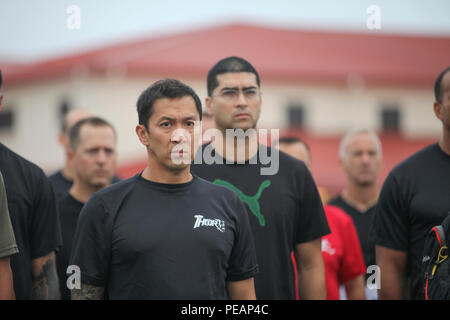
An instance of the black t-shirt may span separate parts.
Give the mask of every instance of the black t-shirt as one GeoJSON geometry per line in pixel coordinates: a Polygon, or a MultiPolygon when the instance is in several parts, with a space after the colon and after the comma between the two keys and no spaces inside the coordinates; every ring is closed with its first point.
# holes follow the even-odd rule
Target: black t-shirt
{"type": "MultiPolygon", "coordinates": [[[[59,170],[53,174],[48,177],[52,184],[56,194],[56,198],[58,202],[64,198],[68,194],[71,187],[72,187],[73,181],[68,179],[64,177],[61,170],[59,170]]],[[[112,183],[115,183],[120,181],[121,180],[117,176],[113,176],[112,181],[112,183]]]]}
{"type": "Polygon", "coordinates": [[[111,299],[228,299],[226,282],[244,280],[255,276],[258,268],[255,251],[248,220],[243,204],[235,194],[225,188],[216,186],[196,176],[189,182],[181,184],[164,184],[152,182],[137,175],[102,190],[91,197],[81,211],[72,248],[70,264],[79,266],[82,274],[81,282],[98,286],[105,287],[106,296],[111,299]]]}
{"type": "Polygon", "coordinates": [[[42,170],[37,166],[18,155],[0,143],[0,166],[4,179],[11,221],[19,251],[16,255],[11,256],[11,265],[13,273],[14,288],[17,299],[31,299],[32,280],[31,261],[37,258],[45,256],[54,251],[62,244],[60,227],[55,196],[52,186],[42,170]]]}
{"type": "MultiPolygon", "coordinates": [[[[191,171],[199,176],[216,184],[225,186],[236,192],[245,204],[254,236],[260,273],[255,278],[255,287],[257,299],[295,299],[295,276],[291,256],[295,245],[317,239],[329,233],[330,231],[317,188],[311,175],[304,163],[280,151],[278,173],[274,175],[261,175],[261,168],[268,168],[270,164],[264,165],[258,155],[244,164],[197,164],[191,166],[191,171]]],[[[260,144],[259,149],[261,154],[271,156],[271,149],[260,144]]],[[[211,149],[211,144],[202,146],[202,152],[210,152],[206,148],[211,149]]],[[[222,163],[226,161],[217,156],[212,149],[210,153],[222,163]]]]}
{"type": "Polygon", "coordinates": [[[355,225],[357,231],[364,257],[364,260],[367,267],[371,266],[376,264],[375,257],[375,245],[374,240],[371,234],[371,231],[376,211],[376,205],[373,206],[366,211],[365,212],[361,212],[349,204],[340,196],[330,201],[329,204],[336,206],[344,210],[352,219],[355,225]]]}
{"type": "Polygon", "coordinates": [[[69,194],[67,194],[66,197],[59,201],[59,208],[61,227],[63,241],[64,245],[61,247],[56,256],[58,276],[60,284],[61,298],[64,300],[70,300],[70,290],[68,289],[66,284],[68,276],[66,274],[67,268],[69,264],[70,254],[74,235],[79,215],[84,204],[84,203],[78,201],[69,194]]]}
{"type": "Polygon", "coordinates": [[[376,237],[376,244],[382,246],[405,252],[408,257],[406,274],[409,279],[410,297],[416,299],[424,299],[420,295],[420,289],[423,276],[420,270],[425,236],[432,227],[441,223],[450,211],[450,156],[443,152],[438,144],[433,144],[412,155],[394,168],[387,177],[381,191],[374,223],[374,230],[376,237]]]}

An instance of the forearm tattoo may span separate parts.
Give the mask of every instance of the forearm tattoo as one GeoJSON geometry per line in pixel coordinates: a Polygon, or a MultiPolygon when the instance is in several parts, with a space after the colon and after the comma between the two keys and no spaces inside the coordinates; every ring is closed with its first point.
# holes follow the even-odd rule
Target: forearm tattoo
{"type": "Polygon", "coordinates": [[[32,299],[37,300],[56,300],[60,299],[59,284],[56,269],[56,264],[54,259],[48,259],[42,267],[38,276],[33,279],[32,290],[32,299]]]}
{"type": "Polygon", "coordinates": [[[94,286],[89,284],[81,283],[81,288],[79,289],[75,289],[71,290],[71,300],[102,300],[104,297],[104,288],[102,287],[94,286]]]}

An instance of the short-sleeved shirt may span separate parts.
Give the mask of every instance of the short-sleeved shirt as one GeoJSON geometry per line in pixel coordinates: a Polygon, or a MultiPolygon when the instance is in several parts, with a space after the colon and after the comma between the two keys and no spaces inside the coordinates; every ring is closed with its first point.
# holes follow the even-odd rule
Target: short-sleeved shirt
{"type": "Polygon", "coordinates": [[[329,205],[324,207],[329,225],[332,233],[327,235],[322,238],[322,254],[325,266],[327,294],[327,300],[339,300],[340,296],[339,288],[340,284],[344,284],[349,281],[359,276],[366,274],[366,268],[357,232],[352,219],[343,211],[337,207],[329,205]]]}
{"type": "Polygon", "coordinates": [[[356,228],[360,242],[364,257],[365,264],[368,266],[374,265],[376,264],[375,257],[375,245],[374,240],[371,235],[371,231],[376,210],[376,204],[364,212],[362,212],[355,208],[344,200],[340,195],[338,197],[330,201],[329,204],[340,208],[346,212],[352,219],[356,228]]]}
{"type": "Polygon", "coordinates": [[[10,219],[9,215],[7,199],[3,178],[3,177],[0,171],[0,258],[8,257],[18,252],[17,244],[16,243],[13,230],[10,219]]]}
{"type": "Polygon", "coordinates": [[[266,146],[260,144],[257,156],[243,163],[229,163],[214,152],[210,144],[205,144],[198,152],[209,154],[218,160],[209,165],[205,162],[191,165],[191,171],[201,177],[218,185],[225,186],[235,192],[245,204],[254,237],[260,271],[255,278],[255,288],[257,299],[296,299],[294,268],[291,259],[291,253],[296,245],[318,239],[330,232],[319,194],[313,178],[304,163],[282,152],[276,157],[277,152],[266,146]],[[276,167],[278,160],[278,171],[272,175],[262,175],[262,168],[276,167]],[[272,157],[273,162],[267,161],[272,157]]]}
{"type": "Polygon", "coordinates": [[[248,220],[243,204],[235,194],[228,189],[214,185],[196,176],[189,182],[180,184],[164,184],[145,180],[141,174],[108,187],[93,195],[81,211],[73,243],[70,264],[79,266],[81,271],[81,282],[105,288],[106,297],[110,299],[229,299],[226,282],[244,280],[255,276],[258,269],[255,251],[248,220]]]}
{"type": "Polygon", "coordinates": [[[56,256],[57,270],[60,284],[61,300],[70,300],[70,291],[67,286],[67,281],[68,277],[66,272],[69,265],[69,262],[73,239],[77,224],[78,218],[84,203],[78,201],[69,193],[58,203],[60,216],[61,228],[63,241],[63,245],[58,252],[56,256]]]}
{"type": "MultiPolygon", "coordinates": [[[[68,193],[73,184],[73,180],[71,180],[67,179],[62,173],[62,169],[53,174],[48,177],[52,184],[56,195],[56,198],[58,202],[67,196],[68,193]]],[[[117,176],[113,176],[112,180],[112,184],[117,182],[121,180],[117,176]]]]}
{"type": "Polygon", "coordinates": [[[433,144],[414,154],[396,166],[389,174],[385,181],[381,191],[374,223],[374,230],[376,238],[376,244],[388,248],[405,252],[407,257],[406,275],[408,279],[407,285],[410,289],[405,296],[414,299],[423,299],[421,287],[423,276],[421,272],[421,262],[426,234],[432,227],[441,223],[450,211],[450,155],[446,154],[437,144],[433,144]]]}
{"type": "Polygon", "coordinates": [[[32,281],[32,272],[31,268],[32,260],[45,256],[57,250],[62,244],[60,226],[55,196],[52,186],[42,169],[18,155],[0,143],[0,166],[4,179],[8,202],[10,217],[19,251],[16,255],[11,256],[11,266],[13,277],[15,294],[17,299],[31,299],[32,281]]]}

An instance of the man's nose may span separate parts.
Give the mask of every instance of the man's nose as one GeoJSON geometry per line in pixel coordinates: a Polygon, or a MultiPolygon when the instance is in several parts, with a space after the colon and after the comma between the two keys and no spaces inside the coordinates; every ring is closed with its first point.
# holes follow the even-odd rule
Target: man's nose
{"type": "Polygon", "coordinates": [[[237,98],[236,103],[238,107],[246,107],[248,103],[243,91],[240,90],[239,89],[237,98]]]}
{"type": "Polygon", "coordinates": [[[171,140],[171,141],[177,143],[184,142],[188,140],[189,134],[186,129],[177,129],[172,133],[171,140]]]}
{"type": "Polygon", "coordinates": [[[99,150],[97,154],[97,162],[100,163],[105,163],[107,160],[107,156],[108,158],[106,151],[104,150],[99,150]]]}

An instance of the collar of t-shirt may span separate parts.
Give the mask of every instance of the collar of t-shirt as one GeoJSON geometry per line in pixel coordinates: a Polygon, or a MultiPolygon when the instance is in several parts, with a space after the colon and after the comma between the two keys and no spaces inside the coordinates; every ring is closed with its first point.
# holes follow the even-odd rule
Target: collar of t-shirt
{"type": "Polygon", "coordinates": [[[194,174],[192,174],[193,178],[189,182],[177,184],[168,184],[151,181],[146,179],[142,177],[142,172],[135,176],[135,179],[138,184],[147,188],[148,188],[164,192],[168,192],[172,193],[177,192],[183,192],[189,189],[189,188],[194,182],[198,180],[198,176],[197,178],[194,174]]]}

